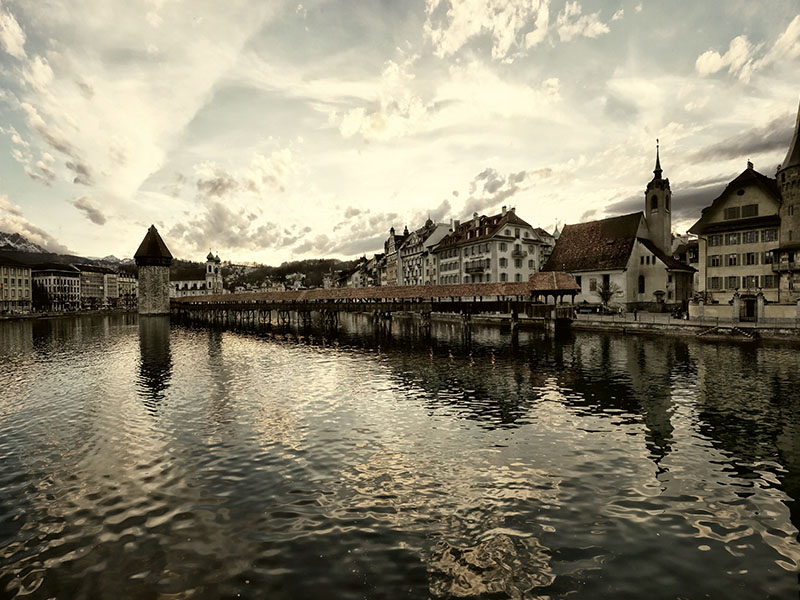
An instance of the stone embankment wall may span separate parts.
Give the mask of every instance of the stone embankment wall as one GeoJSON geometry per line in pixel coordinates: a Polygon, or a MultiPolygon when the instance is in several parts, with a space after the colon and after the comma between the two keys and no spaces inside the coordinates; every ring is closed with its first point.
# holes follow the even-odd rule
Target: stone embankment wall
{"type": "Polygon", "coordinates": [[[139,281],[138,288],[139,315],[167,315],[170,311],[169,282],[169,267],[160,266],[143,265],[138,268],[139,281]]]}

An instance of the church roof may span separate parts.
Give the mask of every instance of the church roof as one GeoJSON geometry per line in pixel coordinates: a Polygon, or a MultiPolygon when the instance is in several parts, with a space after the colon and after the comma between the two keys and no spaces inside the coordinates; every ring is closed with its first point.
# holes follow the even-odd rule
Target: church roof
{"type": "Polygon", "coordinates": [[[549,258],[542,270],[571,272],[622,269],[626,267],[636,240],[640,225],[644,217],[642,211],[622,216],[564,226],[549,258]]]}
{"type": "Polygon", "coordinates": [[[168,266],[171,262],[173,257],[153,224],[149,229],[134,256],[137,265],[163,265],[168,266]]]}
{"type": "Polygon", "coordinates": [[[785,159],[781,166],[782,170],[793,166],[800,166],[800,108],[798,108],[798,112],[796,124],[793,137],[785,159]]]}

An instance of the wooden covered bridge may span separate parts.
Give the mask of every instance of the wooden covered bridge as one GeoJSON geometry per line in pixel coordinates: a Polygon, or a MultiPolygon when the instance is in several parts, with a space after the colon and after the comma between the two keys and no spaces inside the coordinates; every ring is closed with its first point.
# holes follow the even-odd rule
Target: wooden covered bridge
{"type": "Polygon", "coordinates": [[[266,327],[291,325],[293,319],[304,326],[312,323],[312,314],[317,313],[324,327],[337,327],[340,313],[372,313],[377,322],[390,323],[393,313],[415,313],[421,315],[423,327],[429,331],[432,313],[460,313],[467,327],[475,314],[498,313],[510,315],[512,332],[516,332],[520,315],[540,320],[548,325],[567,324],[575,318],[574,296],[579,293],[579,287],[570,275],[560,272],[535,273],[527,282],[413,286],[388,286],[357,288],[314,289],[294,291],[208,295],[173,298],[170,304],[171,314],[182,319],[224,326],[266,327]]]}

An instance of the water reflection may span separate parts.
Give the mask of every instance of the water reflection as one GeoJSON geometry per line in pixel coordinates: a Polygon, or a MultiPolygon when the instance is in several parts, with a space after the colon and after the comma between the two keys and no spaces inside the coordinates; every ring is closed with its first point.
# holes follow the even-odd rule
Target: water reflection
{"type": "Polygon", "coordinates": [[[138,325],[140,354],[138,384],[140,395],[150,411],[155,411],[165,396],[165,393],[169,387],[173,364],[170,349],[170,321],[169,316],[140,316],[138,325]]]}

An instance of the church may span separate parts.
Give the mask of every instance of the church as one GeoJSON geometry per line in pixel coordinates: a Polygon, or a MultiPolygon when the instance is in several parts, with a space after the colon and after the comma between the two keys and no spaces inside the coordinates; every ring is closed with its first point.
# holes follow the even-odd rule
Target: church
{"type": "Polygon", "coordinates": [[[582,290],[575,298],[576,303],[605,304],[614,309],[660,311],[686,307],[692,291],[693,268],[672,257],[671,189],[668,178],[663,178],[658,145],[653,179],[647,184],[644,194],[644,210],[627,215],[564,226],[543,271],[563,271],[572,275],[582,290]]]}
{"type": "MultiPolygon", "coordinates": [[[[218,255],[209,252],[207,257],[203,277],[192,277],[191,279],[171,280],[169,286],[171,298],[189,296],[220,294],[224,293],[221,269],[221,261],[218,255]]],[[[201,275],[198,271],[197,275],[201,275]]]]}

